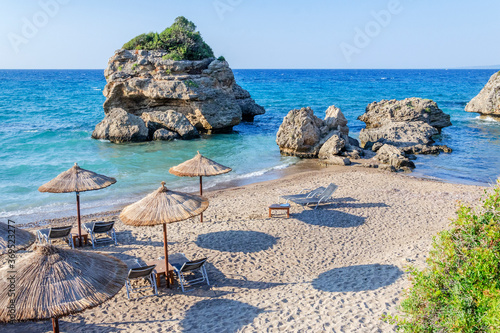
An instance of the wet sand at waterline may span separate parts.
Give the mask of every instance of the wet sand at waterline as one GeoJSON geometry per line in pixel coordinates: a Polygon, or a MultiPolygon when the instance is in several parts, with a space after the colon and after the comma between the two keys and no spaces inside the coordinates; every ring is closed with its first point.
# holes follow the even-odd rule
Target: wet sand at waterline
{"type": "MultiPolygon", "coordinates": [[[[383,313],[394,312],[404,288],[408,286],[405,267],[410,263],[422,266],[436,232],[447,228],[459,201],[475,204],[484,192],[484,187],[453,184],[415,178],[402,174],[395,174],[352,167],[329,167],[307,172],[300,166],[282,173],[281,178],[248,185],[207,192],[210,205],[204,215],[204,224],[197,218],[168,225],[169,253],[183,253],[189,258],[209,257],[207,268],[211,286],[200,285],[183,294],[176,284],[168,290],[163,280],[158,296],[148,296],[130,301],[126,297],[125,287],[111,300],[96,308],[60,319],[61,332],[259,332],[272,331],[295,332],[392,332],[395,328],[379,320],[383,313]],[[276,202],[280,195],[298,193],[301,189],[325,186],[332,182],[340,186],[334,194],[335,201],[315,210],[292,205],[290,219],[281,216],[269,218],[267,206],[276,202]]],[[[129,227],[120,222],[115,211],[99,215],[85,216],[84,222],[92,219],[115,220],[119,245],[101,246],[95,250],[113,255],[131,265],[138,259],[145,262],[163,255],[162,227],[129,227]]],[[[48,321],[0,325],[1,332],[51,332],[52,324],[48,321]]],[[[53,221],[54,224],[74,223],[75,218],[53,221]]],[[[93,251],[90,246],[84,251],[93,251]]]]}

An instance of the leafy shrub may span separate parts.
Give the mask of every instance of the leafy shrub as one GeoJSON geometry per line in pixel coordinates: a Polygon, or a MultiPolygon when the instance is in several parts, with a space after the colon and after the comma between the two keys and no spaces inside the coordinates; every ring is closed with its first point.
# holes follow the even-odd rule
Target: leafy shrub
{"type": "Polygon", "coordinates": [[[223,56],[219,56],[221,57],[217,58],[217,60],[222,61],[226,61],[226,60],[223,56]]]}
{"type": "Polygon", "coordinates": [[[451,230],[441,232],[434,240],[432,250],[427,261],[428,267],[422,270],[410,268],[410,279],[413,285],[406,293],[405,298],[400,305],[401,316],[388,315],[384,318],[387,322],[398,325],[398,330],[406,332],[500,332],[500,185],[497,185],[490,194],[484,197],[481,208],[475,210],[468,206],[462,204],[457,212],[458,216],[451,224],[451,230]]]}
{"type": "Polygon", "coordinates": [[[153,32],[139,35],[123,45],[123,49],[131,50],[135,49],[148,50],[164,50],[169,53],[166,59],[179,60],[199,60],[214,57],[212,49],[204,41],[199,32],[195,31],[196,27],[194,23],[181,16],[176,18],[173,24],[160,33],[153,32]]]}
{"type": "Polygon", "coordinates": [[[121,65],[118,67],[118,71],[122,71],[123,67],[123,65],[121,65]]]}
{"type": "Polygon", "coordinates": [[[186,83],[187,86],[190,87],[198,88],[200,86],[197,83],[191,80],[187,80],[186,83]]]}
{"type": "Polygon", "coordinates": [[[135,62],[132,66],[132,70],[135,70],[137,68],[138,64],[136,63],[135,62]]]}

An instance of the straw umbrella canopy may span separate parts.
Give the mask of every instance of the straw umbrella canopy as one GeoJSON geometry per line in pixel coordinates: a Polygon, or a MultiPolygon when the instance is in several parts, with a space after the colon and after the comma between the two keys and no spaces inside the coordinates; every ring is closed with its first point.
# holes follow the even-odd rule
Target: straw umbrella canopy
{"type": "Polygon", "coordinates": [[[16,228],[12,225],[10,225],[0,222],[0,256],[9,253],[9,250],[18,251],[24,249],[28,247],[34,242],[36,238],[34,234],[28,231],[16,228]]]}
{"type": "Polygon", "coordinates": [[[104,176],[88,170],[82,169],[75,163],[73,167],[66,171],[58,175],[58,176],[47,183],[39,187],[39,192],[62,193],[76,192],[77,214],[79,238],[79,243],[82,244],[81,237],[81,228],[80,205],[79,192],[98,190],[109,186],[116,183],[116,179],[111,177],[104,176]]]}
{"type": "Polygon", "coordinates": [[[34,251],[15,263],[15,267],[6,266],[0,269],[0,322],[33,321],[52,319],[53,328],[54,332],[59,332],[58,318],[64,316],[77,313],[99,305],[117,294],[123,286],[127,277],[127,266],[120,260],[108,255],[92,252],[83,252],[78,250],[57,248],[51,245],[38,245],[34,251]]]}
{"type": "Polygon", "coordinates": [[[145,197],[139,201],[124,208],[119,217],[126,225],[137,226],[148,226],[163,225],[164,246],[165,260],[165,267],[167,279],[167,286],[169,286],[168,277],[168,257],[167,234],[166,224],[182,221],[198,215],[208,208],[209,203],[206,198],[200,196],[174,191],[168,190],[163,181],[160,188],[145,197]]]}
{"type": "MultiPolygon", "coordinates": [[[[202,181],[202,177],[213,176],[227,173],[233,170],[228,167],[222,165],[212,160],[205,157],[198,151],[195,157],[180,164],[169,169],[169,173],[182,177],[200,177],[200,195],[203,195],[202,181]]],[[[201,222],[203,222],[203,214],[201,214],[200,217],[201,222]]]]}

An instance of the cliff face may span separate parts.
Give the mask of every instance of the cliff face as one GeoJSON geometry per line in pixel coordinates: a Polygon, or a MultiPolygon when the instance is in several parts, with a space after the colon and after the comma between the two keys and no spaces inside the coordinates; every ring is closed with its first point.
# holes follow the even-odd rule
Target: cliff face
{"type": "Polygon", "coordinates": [[[500,71],[491,76],[488,82],[478,95],[471,100],[465,107],[465,111],[470,112],[476,112],[481,114],[486,115],[500,116],[500,71]]]}
{"type": "MultiPolygon", "coordinates": [[[[184,117],[200,132],[209,134],[229,131],[242,120],[252,120],[255,115],[262,114],[266,111],[253,100],[248,92],[236,84],[233,73],[227,62],[210,58],[197,61],[184,60],[180,61],[169,60],[166,52],[160,51],[126,50],[119,50],[110,58],[105,74],[107,82],[103,93],[107,99],[104,104],[105,120],[96,126],[93,137],[100,139],[111,139],[105,136],[105,125],[113,122],[113,110],[120,109],[125,111],[144,120],[150,120],[145,113],[158,112],[169,112],[171,117],[172,112],[178,113],[177,118],[184,117]]],[[[154,127],[148,126],[150,131],[159,129],[156,123],[154,127]]],[[[154,133],[149,133],[148,139],[152,138],[154,133]]],[[[159,126],[173,130],[167,126],[159,126]]]]}

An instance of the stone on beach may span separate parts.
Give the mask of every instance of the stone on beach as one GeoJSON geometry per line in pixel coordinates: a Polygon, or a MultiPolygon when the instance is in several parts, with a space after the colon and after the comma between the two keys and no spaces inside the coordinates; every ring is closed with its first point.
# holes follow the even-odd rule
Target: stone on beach
{"type": "Polygon", "coordinates": [[[306,158],[313,158],[318,157],[325,159],[330,156],[339,155],[348,148],[352,148],[351,144],[356,146],[357,140],[348,137],[349,129],[347,126],[347,120],[339,108],[331,106],[327,109],[325,119],[323,120],[314,115],[314,111],[309,107],[291,110],[283,120],[277,133],[276,141],[280,149],[281,154],[306,158]]]}

